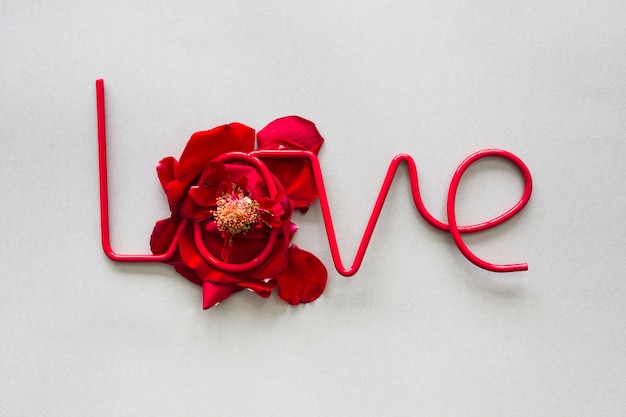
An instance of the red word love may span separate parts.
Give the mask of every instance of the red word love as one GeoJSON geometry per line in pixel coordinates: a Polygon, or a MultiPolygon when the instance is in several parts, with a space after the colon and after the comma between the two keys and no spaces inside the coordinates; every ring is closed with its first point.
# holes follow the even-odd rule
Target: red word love
{"type": "MultiPolygon", "coordinates": [[[[452,176],[448,192],[446,209],[447,213],[447,223],[438,220],[430,214],[423,204],[420,194],[416,164],[409,154],[400,154],[393,158],[390,164],[363,235],[354,260],[350,267],[345,267],[340,255],[319,159],[315,153],[307,150],[279,149],[275,150],[258,150],[250,152],[235,152],[224,154],[223,159],[237,159],[251,166],[257,167],[265,174],[264,160],[291,159],[302,159],[310,166],[316,189],[319,195],[320,206],[334,266],[339,273],[345,276],[352,276],[359,270],[383,206],[398,168],[403,162],[407,166],[410,179],[412,197],[417,211],[429,224],[438,229],[449,233],[460,252],[472,263],[483,269],[496,272],[507,272],[528,270],[527,263],[495,264],[484,260],[472,253],[463,240],[462,234],[487,230],[505,222],[520,212],[530,200],[532,189],[532,179],[529,169],[522,160],[510,152],[499,149],[488,149],[477,151],[462,161],[452,176]],[[524,182],[523,194],[517,203],[507,211],[492,219],[481,223],[470,225],[458,225],[457,220],[455,202],[458,188],[463,175],[471,165],[481,159],[489,157],[502,158],[512,163],[519,170],[524,182]]],[[[100,198],[102,243],[105,254],[114,261],[127,262],[165,262],[174,255],[183,228],[174,233],[170,247],[164,253],[139,255],[115,253],[111,248],[109,230],[108,194],[106,148],[106,136],[104,106],[104,87],[101,79],[96,82],[97,102],[100,188],[100,198]]],[[[239,272],[245,270],[247,264],[229,264],[216,260],[212,265],[226,271],[239,272]]],[[[211,254],[202,254],[208,259],[212,259],[211,254]]],[[[258,265],[253,259],[250,264],[258,265]]]]}

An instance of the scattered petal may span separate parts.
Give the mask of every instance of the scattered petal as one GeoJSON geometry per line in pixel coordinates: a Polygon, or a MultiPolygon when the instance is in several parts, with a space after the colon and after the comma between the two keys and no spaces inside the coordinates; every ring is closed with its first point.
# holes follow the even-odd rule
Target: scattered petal
{"type": "Polygon", "coordinates": [[[273,121],[257,133],[258,149],[294,149],[311,151],[317,154],[324,141],[314,123],[298,116],[286,116],[273,121]]]}
{"type": "Polygon", "coordinates": [[[292,305],[311,302],[318,298],[324,291],[327,280],[327,271],[324,265],[317,257],[310,253],[301,249],[294,244],[289,248],[288,255],[288,269],[284,272],[276,277],[278,288],[278,294],[280,298],[292,305]]]}

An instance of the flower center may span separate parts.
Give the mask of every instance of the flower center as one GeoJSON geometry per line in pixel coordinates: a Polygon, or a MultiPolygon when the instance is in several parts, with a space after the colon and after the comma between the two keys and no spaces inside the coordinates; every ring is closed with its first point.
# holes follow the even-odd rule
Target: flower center
{"type": "Polygon", "coordinates": [[[213,213],[215,221],[220,232],[228,232],[232,235],[247,232],[260,218],[258,210],[260,205],[240,190],[229,193],[225,193],[216,199],[217,208],[213,213]]]}

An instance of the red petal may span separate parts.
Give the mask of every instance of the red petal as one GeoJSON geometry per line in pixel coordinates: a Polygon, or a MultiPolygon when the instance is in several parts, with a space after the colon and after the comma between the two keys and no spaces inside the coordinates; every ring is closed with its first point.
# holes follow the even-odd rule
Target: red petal
{"type": "Polygon", "coordinates": [[[295,244],[289,248],[288,255],[288,269],[284,272],[276,277],[279,297],[291,305],[296,305],[300,303],[307,303],[313,301],[319,297],[324,290],[327,280],[327,270],[320,260],[312,254],[299,248],[295,244]]]}
{"type": "Polygon", "coordinates": [[[246,176],[241,176],[243,177],[239,178],[235,184],[235,190],[241,190],[246,189],[248,184],[248,180],[246,176]]]}
{"type": "Polygon", "coordinates": [[[170,156],[163,159],[158,163],[156,168],[158,177],[163,188],[165,190],[168,183],[175,179],[175,174],[174,174],[178,161],[174,158],[170,156]]]}
{"type": "Polygon", "coordinates": [[[175,171],[178,161],[172,157],[167,157],[158,162],[156,169],[159,180],[167,196],[170,209],[173,211],[181,196],[179,193],[168,191],[175,179],[175,171]]]}
{"type": "Polygon", "coordinates": [[[274,121],[258,132],[257,137],[258,145],[259,149],[297,149],[308,150],[317,153],[322,145],[324,140],[317,129],[314,123],[310,121],[297,116],[287,116],[274,121]]]}
{"type": "MultiPolygon", "coordinates": [[[[202,256],[197,249],[192,230],[187,228],[181,235],[179,245],[179,249],[182,262],[188,267],[194,270],[195,272],[202,281],[209,281],[214,283],[231,284],[237,283],[246,279],[239,273],[228,273],[216,269],[207,262],[202,256]]],[[[203,233],[205,244],[211,243],[210,237],[215,236],[215,233],[203,233]]],[[[216,245],[208,245],[207,249],[215,255],[216,245]]],[[[222,249],[223,239],[220,239],[217,249],[218,255],[222,249]]]]}
{"type": "Polygon", "coordinates": [[[253,290],[253,292],[263,298],[269,298],[271,294],[271,291],[269,290],[253,290]]]}
{"type": "Polygon", "coordinates": [[[224,300],[234,293],[238,292],[243,289],[235,285],[225,284],[218,284],[210,282],[202,282],[203,304],[203,309],[207,309],[213,307],[218,303],[224,300]]]}
{"type": "Polygon", "coordinates": [[[259,173],[256,168],[247,165],[229,164],[225,164],[232,180],[233,181],[229,181],[229,189],[223,192],[233,192],[232,182],[236,182],[238,184],[245,184],[243,188],[250,192],[251,198],[258,200],[264,197],[268,196],[267,187],[263,178],[259,173]]]}
{"type": "MultiPolygon", "coordinates": [[[[154,254],[162,254],[168,250],[179,224],[170,218],[157,222],[154,228],[150,241],[151,249],[154,254]]],[[[200,285],[201,283],[200,277],[196,274],[194,270],[184,263],[178,251],[164,263],[166,263],[174,266],[177,272],[182,275],[190,281],[196,284],[200,285]]]]}
{"type": "Polygon", "coordinates": [[[312,169],[308,161],[301,159],[264,159],[265,164],[269,169],[279,180],[282,184],[288,197],[293,201],[296,209],[305,209],[317,198],[318,194],[315,184],[312,169]]]}
{"type": "Polygon", "coordinates": [[[251,128],[239,123],[232,123],[206,131],[197,132],[192,135],[183,152],[175,172],[177,178],[188,185],[201,171],[207,164],[212,161],[218,156],[224,153],[236,151],[243,152],[250,152],[254,149],[255,131],[251,128]]]}
{"type": "MultiPolygon", "coordinates": [[[[268,237],[266,232],[260,231],[258,236],[252,233],[243,235],[243,234],[232,236],[234,242],[230,247],[228,262],[233,263],[241,263],[249,261],[260,254],[264,248],[268,237]]],[[[222,258],[222,252],[225,246],[226,240],[221,232],[217,228],[215,222],[210,221],[205,224],[202,235],[205,246],[209,252],[219,259],[222,258]]]]}
{"type": "Polygon", "coordinates": [[[192,228],[186,228],[181,235],[179,243],[179,250],[183,263],[195,271],[200,278],[208,274],[211,268],[198,251],[195,245],[192,228]]]}
{"type": "Polygon", "coordinates": [[[195,272],[195,271],[191,269],[184,265],[182,262],[172,263],[174,266],[176,271],[191,282],[197,285],[202,285],[202,281],[195,272]]]}
{"type": "Polygon", "coordinates": [[[288,266],[288,246],[295,231],[292,227],[293,223],[287,221],[280,230],[277,240],[272,252],[266,261],[252,271],[251,272],[256,277],[262,278],[271,277],[275,277],[285,271],[288,266]]]}
{"type": "Polygon", "coordinates": [[[243,279],[238,276],[234,273],[229,273],[225,272],[215,269],[210,269],[208,273],[202,277],[202,281],[207,281],[215,283],[224,284],[236,284],[240,283],[243,279]]]}
{"type": "MultiPolygon", "coordinates": [[[[317,153],[322,145],[324,140],[313,123],[305,119],[295,116],[288,116],[274,121],[257,133],[259,149],[286,149],[307,150],[317,153]]],[[[277,177],[284,187],[288,196],[294,203],[296,209],[304,210],[314,201],[318,194],[315,185],[312,170],[309,163],[304,159],[268,159],[263,159],[272,173],[277,177]]]]}
{"type": "Polygon", "coordinates": [[[151,250],[153,254],[161,254],[166,252],[170,245],[174,237],[176,231],[178,227],[177,223],[173,222],[171,218],[158,221],[155,225],[151,236],[150,243],[151,250]]]}
{"type": "Polygon", "coordinates": [[[197,220],[196,217],[197,207],[191,198],[185,198],[180,206],[179,212],[182,217],[189,220],[193,221],[197,220]]]}
{"type": "Polygon", "coordinates": [[[276,287],[276,283],[274,279],[262,280],[256,280],[250,279],[237,283],[238,286],[249,289],[253,291],[264,298],[268,298],[272,290],[276,287]]]}
{"type": "Polygon", "coordinates": [[[187,197],[188,189],[195,177],[189,175],[181,179],[176,179],[168,183],[166,187],[166,192],[171,211],[174,212],[179,203],[187,197]]]}
{"type": "Polygon", "coordinates": [[[280,227],[283,223],[281,217],[285,214],[285,210],[283,206],[278,202],[274,200],[268,198],[264,198],[257,201],[259,205],[259,209],[262,211],[260,216],[263,222],[272,228],[280,227]]]}
{"type": "Polygon", "coordinates": [[[231,183],[230,176],[224,164],[220,162],[209,162],[206,166],[198,182],[198,186],[194,186],[189,190],[189,194],[193,201],[199,206],[208,207],[215,206],[218,189],[224,182],[231,183]]]}

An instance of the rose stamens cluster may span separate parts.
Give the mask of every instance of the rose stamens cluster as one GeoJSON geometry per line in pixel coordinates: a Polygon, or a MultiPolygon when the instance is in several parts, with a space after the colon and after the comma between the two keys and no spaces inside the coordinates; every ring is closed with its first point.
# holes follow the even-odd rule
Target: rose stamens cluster
{"type": "Polygon", "coordinates": [[[217,209],[212,213],[219,232],[228,232],[231,236],[249,231],[253,225],[257,223],[260,219],[258,202],[245,195],[241,189],[237,189],[230,193],[225,193],[216,199],[217,209]]]}

